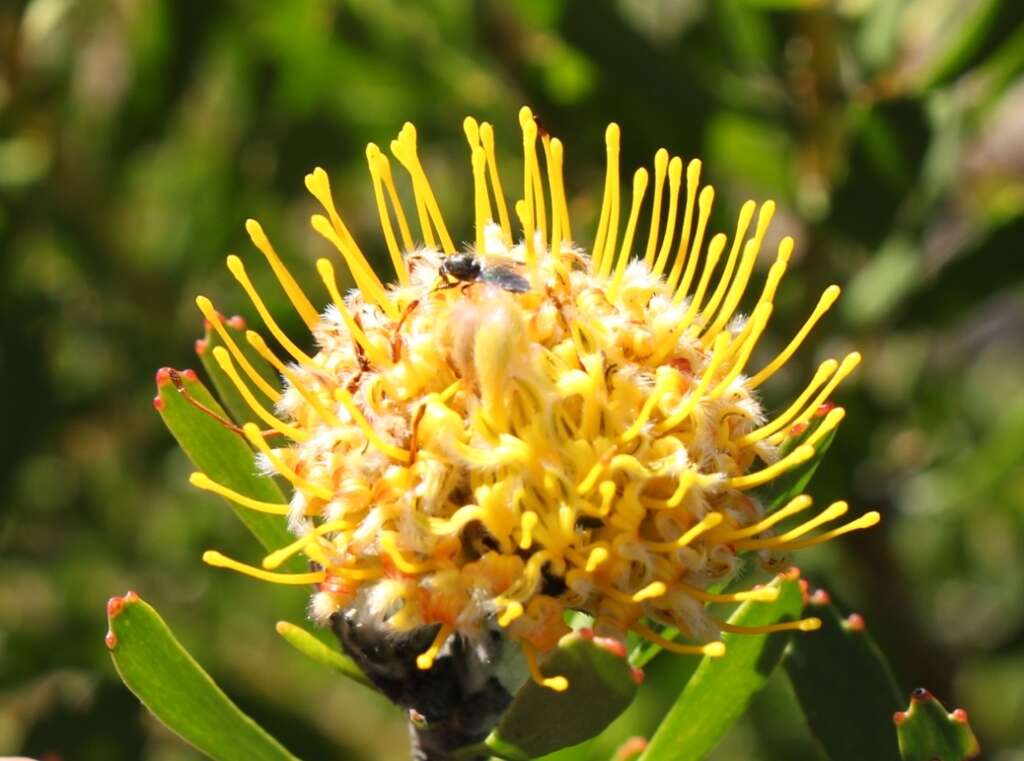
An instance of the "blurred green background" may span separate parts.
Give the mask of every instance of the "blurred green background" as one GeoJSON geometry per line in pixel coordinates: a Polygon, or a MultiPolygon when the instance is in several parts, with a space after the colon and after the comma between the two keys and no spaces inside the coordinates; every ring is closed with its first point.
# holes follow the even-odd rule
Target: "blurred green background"
{"type": "MultiPolygon", "coordinates": [[[[208,546],[254,558],[252,540],[220,502],[187,486],[189,466],[151,408],[152,374],[160,365],[197,366],[191,343],[201,330],[194,294],[209,294],[224,310],[254,316],[222,263],[230,250],[254,257],[242,221],[257,216],[311,293],[320,294],[311,263],[328,249],[307,227],[313,203],[302,188],[302,175],[318,164],[330,171],[340,206],[365,249],[385,261],[363,151],[368,140],[385,146],[407,118],[419,126],[422,153],[453,231],[471,240],[471,180],[460,120],[470,113],[495,123],[508,187],[517,168],[517,108],[526,102],[567,145],[567,178],[578,237],[589,242],[603,176],[603,129],[610,119],[621,123],[627,172],[660,148],[705,160],[704,179],[718,187],[716,226],[727,231],[746,197],[779,201],[773,235],[794,234],[798,259],[782,290],[766,353],[788,338],[829,282],[844,285],[844,297],[791,367],[765,390],[768,405],[780,405],[822,356],[858,346],[866,363],[837,398],[850,412],[812,490],[820,501],[842,498],[885,514],[880,528],[804,554],[799,565],[848,610],[862,612],[907,689],[927,685],[946,705],[966,707],[990,759],[1024,760],[1024,294],[1024,5],[1018,0],[543,0],[521,1],[305,0],[260,4],[187,0],[8,0],[0,6],[0,364],[3,436],[0,446],[0,752],[58,759],[190,759],[194,753],[151,720],[117,679],[103,644],[105,599],[133,588],[159,608],[182,640],[236,700],[303,758],[388,760],[405,754],[404,718],[386,702],[307,663],[274,634],[276,619],[302,619],[303,595],[205,567],[198,558],[208,546]]],[[[784,679],[775,678],[717,752],[717,759],[820,759],[784,679]]],[[[660,705],[681,688],[673,658],[655,660],[643,698],[619,734],[595,745],[594,758],[607,758],[622,732],[649,732],[660,705]]]]}

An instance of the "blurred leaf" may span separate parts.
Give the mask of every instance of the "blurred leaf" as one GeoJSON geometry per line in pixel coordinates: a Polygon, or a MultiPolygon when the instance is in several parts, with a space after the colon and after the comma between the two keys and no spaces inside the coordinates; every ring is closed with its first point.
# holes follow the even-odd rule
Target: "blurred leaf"
{"type": "Polygon", "coordinates": [[[161,722],[199,750],[218,761],[288,761],[296,759],[233,703],[180,644],[154,609],[130,591],[124,598],[113,597],[108,603],[109,632],[107,642],[116,668],[124,683],[161,722]]]}
{"type": "Polygon", "coordinates": [[[980,754],[980,747],[968,721],[966,712],[960,709],[949,714],[927,689],[919,688],[912,695],[908,711],[896,713],[894,719],[903,761],[963,761],[974,758],[980,754]]]}
{"type": "Polygon", "coordinates": [[[982,95],[978,98],[977,113],[983,115],[990,111],[994,105],[1000,102],[1006,91],[1017,79],[1024,68],[1024,24],[1021,24],[1015,33],[979,66],[974,75],[981,81],[982,95]]]}
{"type": "Polygon", "coordinates": [[[335,670],[344,676],[365,686],[372,688],[372,684],[355,662],[340,652],[328,646],[300,626],[285,621],[279,621],[276,626],[276,632],[298,651],[317,662],[335,670]]]}
{"type": "MultiPolygon", "coordinates": [[[[237,387],[227,375],[213,356],[213,348],[226,345],[210,324],[206,323],[205,337],[196,345],[197,352],[204,369],[214,385],[218,398],[240,425],[249,422],[262,426],[263,422],[254,412],[241,395],[237,387]]],[[[259,375],[265,379],[273,388],[279,388],[281,381],[273,367],[260,356],[249,344],[244,335],[245,331],[244,323],[232,324],[241,318],[232,318],[222,321],[224,328],[232,338],[235,344],[259,375]]]]}
{"type": "Polygon", "coordinates": [[[870,8],[861,24],[857,40],[857,45],[861,61],[869,71],[875,71],[892,64],[898,50],[900,26],[909,0],[876,0],[870,8]]]}
{"type": "Polygon", "coordinates": [[[594,66],[587,57],[566,44],[559,44],[554,46],[544,62],[543,75],[546,89],[555,102],[566,105],[580,102],[592,91],[598,76],[594,66]]]}
{"type": "Polygon", "coordinates": [[[780,197],[785,197],[793,186],[791,168],[795,165],[791,138],[774,122],[729,112],[719,112],[712,117],[707,125],[706,156],[708,163],[717,166],[720,171],[727,171],[743,182],[745,186],[753,186],[762,191],[780,197]]]}
{"type": "Polygon", "coordinates": [[[810,636],[794,638],[782,661],[811,729],[832,761],[900,761],[895,733],[891,726],[891,717],[900,704],[900,692],[885,658],[858,618],[844,621],[831,603],[816,604],[812,595],[810,610],[822,620],[822,629],[810,636]]]}
{"type": "Polygon", "coordinates": [[[913,242],[902,236],[898,236],[887,242],[848,285],[842,307],[847,318],[854,325],[873,325],[888,317],[891,313],[913,289],[918,282],[920,268],[918,251],[913,242]]]}
{"type": "Polygon", "coordinates": [[[895,190],[905,192],[914,180],[914,171],[908,163],[908,158],[904,153],[898,133],[882,109],[865,107],[863,110],[851,108],[850,115],[857,123],[853,127],[858,130],[867,157],[870,161],[877,176],[895,190]]]}
{"type": "MultiPolygon", "coordinates": [[[[160,416],[191,461],[213,481],[253,499],[282,505],[287,501],[273,479],[256,473],[255,454],[240,434],[227,428],[219,421],[190,404],[171,379],[171,372],[165,368],[157,374],[158,408],[160,416]]],[[[283,517],[247,509],[230,502],[232,509],[267,550],[274,550],[293,542],[283,517]]],[[[227,414],[192,372],[176,373],[184,389],[193,399],[221,417],[227,414]]],[[[284,565],[295,571],[307,570],[296,557],[284,565]]]]}
{"type": "Polygon", "coordinates": [[[573,633],[565,636],[541,664],[546,677],[564,676],[569,682],[568,690],[557,692],[529,680],[519,691],[498,726],[485,742],[486,751],[501,758],[523,761],[587,740],[605,729],[632,701],[639,688],[624,653],[618,653],[594,640],[573,633]]]}
{"type": "MultiPolygon", "coordinates": [[[[789,636],[789,631],[769,634],[723,634],[728,652],[721,658],[705,657],[674,705],[657,730],[640,761],[698,761],[710,753],[728,729],[743,713],[752,695],[763,686],[779,661],[789,636]]],[[[803,608],[803,596],[797,579],[777,577],[771,584],[780,586],[780,595],[773,603],[749,602],[739,607],[729,620],[731,624],[743,626],[761,626],[795,619],[803,608]]]]}
{"type": "Polygon", "coordinates": [[[940,47],[940,52],[929,68],[919,79],[916,89],[920,92],[927,92],[948,82],[976,63],[979,54],[994,47],[994,41],[992,37],[1006,32],[1014,17],[1020,13],[1020,0],[978,0],[959,7],[972,6],[958,11],[961,15],[946,25],[952,30],[950,36],[940,47]]]}
{"type": "MultiPolygon", "coordinates": [[[[771,0],[756,2],[752,0],[720,0],[708,6],[708,10],[715,16],[715,25],[718,31],[724,38],[736,61],[742,69],[770,71],[774,57],[774,42],[770,25],[762,14],[756,8],[772,8],[771,0]]],[[[788,4],[783,0],[778,0],[783,4],[788,4]]]]}
{"type": "Polygon", "coordinates": [[[790,11],[813,10],[821,8],[824,4],[824,0],[736,0],[737,3],[754,8],[776,11],[790,11]]]}

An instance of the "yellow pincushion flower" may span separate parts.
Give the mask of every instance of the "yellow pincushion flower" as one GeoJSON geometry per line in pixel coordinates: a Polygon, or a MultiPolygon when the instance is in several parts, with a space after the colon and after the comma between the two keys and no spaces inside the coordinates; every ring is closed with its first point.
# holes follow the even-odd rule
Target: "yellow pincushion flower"
{"type": "MultiPolygon", "coordinates": [[[[778,448],[790,429],[806,424],[860,360],[857,354],[823,363],[798,398],[774,419],[764,414],[756,390],[791,357],[840,292],[832,285],[787,347],[764,367],[750,367],[752,353],[767,325],[794,243],[784,238],[747,317],[739,314],[775,205],[746,203],[731,237],[707,234],[714,190],[699,186],[701,163],[657,152],[653,175],[636,170],[629,213],[620,232],[619,130],[607,128],[607,174],[596,238],[589,251],[574,242],[562,180],[563,145],[521,112],[525,170],[515,232],[499,176],[491,125],[465,120],[475,187],[476,241],[457,251],[418,157],[415,129],[407,123],[390,149],[411,180],[422,244],[417,244],[399,199],[389,159],[373,144],[366,153],[396,282],[385,286],[373,271],[335,208],[326,174],[321,168],[306,177],[306,186],[326,210],[312,225],[338,250],[357,288],[343,297],[329,259],[316,263],[331,303],[321,312],[300,289],[255,221],[246,227],[313,336],[301,346],[282,333],[235,256],[227,263],[288,358],[282,361],[254,331],[247,340],[283,376],[282,390],[269,385],[244,358],[207,298],[196,301],[228,348],[215,348],[215,358],[272,433],[244,426],[263,470],[289,480],[294,488],[290,506],[256,504],[197,473],[192,482],[251,507],[284,513],[298,540],[253,568],[210,551],[205,561],[276,582],[318,585],[310,609],[321,622],[342,611],[399,637],[436,625],[438,634],[416,662],[426,670],[453,635],[476,638],[496,624],[520,645],[534,679],[561,690],[566,680],[541,675],[535,659],[567,633],[566,611],[588,612],[599,635],[624,640],[630,630],[676,652],[721,655],[720,631],[733,629],[705,612],[706,602],[772,599],[773,588],[719,595],[706,590],[735,576],[742,553],[757,552],[780,568],[780,555],[878,522],[877,512],[814,534],[847,511],[839,502],[779,536],[772,527],[812,505],[803,495],[766,517],[754,490],[813,457],[817,444],[842,420],[842,409],[831,409],[804,444],[782,454],[778,448]],[[272,569],[300,550],[316,565],[310,574],[279,574],[272,569]],[[667,641],[652,625],[676,626],[692,643],[667,641]],[[638,223],[647,196],[652,198],[645,237],[638,223]]],[[[817,620],[807,619],[770,628],[814,628],[817,620]]]]}

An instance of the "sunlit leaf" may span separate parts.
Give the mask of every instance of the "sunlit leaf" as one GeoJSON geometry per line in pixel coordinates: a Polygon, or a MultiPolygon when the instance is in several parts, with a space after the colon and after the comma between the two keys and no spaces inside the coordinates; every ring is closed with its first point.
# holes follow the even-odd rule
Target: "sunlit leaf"
{"type": "Polygon", "coordinates": [[[125,684],[160,721],[196,748],[217,761],[292,761],[296,758],[235,705],[181,645],[155,610],[134,593],[130,592],[123,597],[112,597],[107,606],[110,631],[107,636],[107,644],[117,670],[125,684]]]}
{"type": "Polygon", "coordinates": [[[286,621],[279,621],[276,626],[276,631],[291,645],[298,651],[320,664],[329,667],[346,677],[366,686],[373,686],[356,663],[336,649],[328,646],[304,629],[286,621]]]}
{"type": "MultiPolygon", "coordinates": [[[[284,504],[286,499],[272,479],[257,473],[254,452],[240,434],[225,426],[223,422],[198,408],[193,402],[203,406],[211,413],[226,419],[226,413],[193,373],[188,371],[177,373],[166,368],[157,373],[158,395],[155,404],[161,417],[190,460],[213,481],[243,495],[262,502],[284,504]]],[[[258,512],[229,502],[239,518],[267,550],[277,549],[294,541],[282,516],[258,512]]],[[[293,570],[305,570],[300,560],[292,559],[287,565],[293,570]]]]}
{"type": "Polygon", "coordinates": [[[926,689],[920,688],[913,692],[908,710],[897,713],[894,718],[902,761],[966,761],[980,755],[980,746],[970,726],[966,712],[961,709],[948,713],[939,701],[926,689]]]}
{"type": "MultiPolygon", "coordinates": [[[[218,398],[239,424],[254,422],[262,427],[263,423],[246,402],[234,384],[213,356],[213,348],[226,345],[219,335],[207,322],[204,338],[197,342],[196,351],[207,375],[212,381],[218,398]]],[[[274,388],[280,387],[280,380],[272,366],[251,347],[245,337],[245,328],[241,318],[234,317],[222,322],[222,326],[254,370],[274,388]]]]}
{"type": "MultiPolygon", "coordinates": [[[[727,649],[725,656],[718,658],[705,657],[652,738],[648,747],[641,757],[641,761],[700,761],[714,748],[728,729],[744,712],[753,694],[762,687],[778,663],[790,635],[787,631],[768,634],[723,634],[727,649]]],[[[739,607],[729,619],[730,623],[743,626],[760,626],[797,619],[803,607],[803,597],[797,578],[779,578],[771,583],[780,585],[780,596],[773,602],[749,602],[739,607]]],[[[810,633],[796,636],[816,636],[810,633]]]]}

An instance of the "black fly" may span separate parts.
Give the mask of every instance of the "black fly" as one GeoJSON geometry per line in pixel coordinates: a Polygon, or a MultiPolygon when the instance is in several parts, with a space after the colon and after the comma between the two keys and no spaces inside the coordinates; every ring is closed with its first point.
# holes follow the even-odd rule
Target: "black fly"
{"type": "Polygon", "coordinates": [[[529,281],[509,266],[496,264],[492,265],[486,264],[473,254],[467,253],[457,253],[446,257],[440,265],[439,274],[449,281],[449,285],[453,286],[459,282],[468,284],[478,282],[490,283],[510,292],[523,293],[529,290],[529,281]]]}
{"type": "MultiPolygon", "coordinates": [[[[453,288],[461,284],[466,287],[476,283],[488,283],[513,293],[524,293],[530,290],[529,281],[512,268],[519,263],[506,259],[508,264],[487,264],[471,253],[456,253],[445,257],[439,267],[438,274],[445,282],[437,290],[453,288]]],[[[401,328],[407,318],[420,303],[420,299],[414,299],[406,308],[395,328],[392,343],[392,360],[397,363],[400,357],[401,347],[401,328]]]]}

